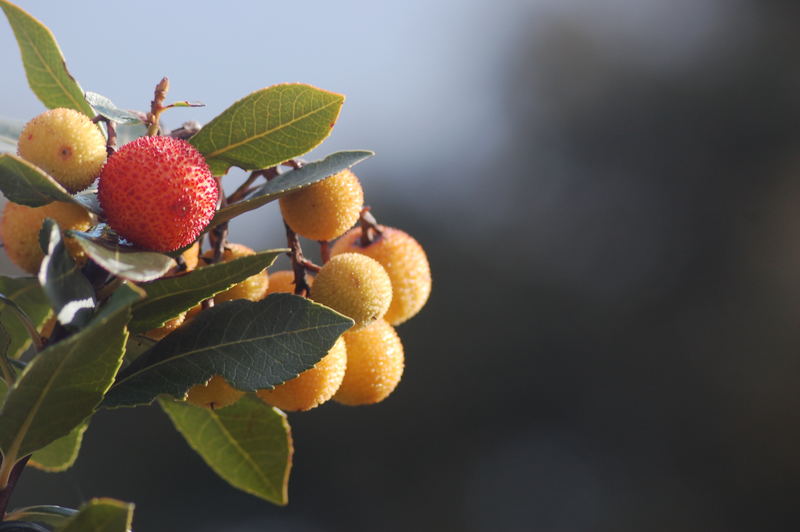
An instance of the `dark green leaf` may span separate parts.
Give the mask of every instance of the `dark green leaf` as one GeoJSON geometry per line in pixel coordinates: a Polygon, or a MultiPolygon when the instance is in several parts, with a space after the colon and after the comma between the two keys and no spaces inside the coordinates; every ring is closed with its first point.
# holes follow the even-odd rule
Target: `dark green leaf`
{"type": "Polygon", "coordinates": [[[75,238],[89,257],[105,270],[121,278],[137,282],[144,282],[158,279],[177,264],[174,259],[161,253],[145,251],[136,251],[118,244],[112,245],[98,241],[85,233],[74,231],[68,231],[66,236],[75,238]]]}
{"type": "Polygon", "coordinates": [[[66,327],[77,328],[86,324],[92,316],[96,303],[94,290],[91,284],[81,272],[69,254],[64,244],[60,229],[54,221],[48,218],[44,221],[39,240],[44,244],[45,256],[40,266],[38,278],[56,313],[58,321],[66,327]]]}
{"type": "Polygon", "coordinates": [[[5,519],[8,521],[23,521],[40,523],[51,527],[55,527],[63,525],[70,518],[78,512],[76,510],[59,506],[49,505],[39,505],[27,507],[17,509],[6,515],[5,519]]]}
{"type": "Polygon", "coordinates": [[[7,199],[16,203],[33,207],[43,206],[53,201],[74,202],[73,197],[58,183],[36,166],[13,154],[0,154],[0,189],[7,199]]]}
{"type": "Polygon", "coordinates": [[[87,91],[85,97],[88,102],[98,114],[116,123],[133,124],[142,124],[141,120],[136,114],[126,110],[118,108],[111,100],[95,92],[87,91]]]}
{"type": "Polygon", "coordinates": [[[61,472],[70,468],[77,459],[82,441],[83,435],[88,426],[88,420],[76,427],[66,435],[54,441],[41,449],[34,452],[28,464],[40,470],[50,472],[61,472]]]}
{"type": "Polygon", "coordinates": [[[197,269],[188,274],[159,280],[142,286],[147,294],[147,298],[134,306],[130,329],[135,332],[142,332],[162,326],[164,323],[212,296],[223,291],[270,266],[278,255],[289,250],[280,249],[262,251],[253,255],[242,257],[228,262],[220,263],[197,269]]]}
{"type": "Polygon", "coordinates": [[[55,530],[59,532],[128,532],[131,527],[134,507],[133,503],[128,503],[108,498],[96,498],[81,506],[77,514],[55,530]]]}
{"type": "Polygon", "coordinates": [[[125,351],[125,363],[130,363],[155,345],[156,341],[142,335],[134,334],[130,334],[127,341],[125,351]]]}
{"type": "Polygon", "coordinates": [[[99,316],[83,329],[40,352],[27,366],[9,392],[4,406],[0,413],[0,448],[8,459],[16,459],[46,446],[70,432],[92,414],[112,382],[121,363],[127,332],[125,327],[130,315],[129,307],[123,306],[112,313],[99,316]]]}
{"type": "Polygon", "coordinates": [[[13,30],[21,52],[23,64],[30,87],[43,104],[49,108],[63,107],[77,110],[91,117],[93,112],[84,97],[83,90],[67,70],[65,61],[60,49],[51,31],[39,21],[17,6],[5,0],[0,0],[0,4],[13,30]]]}
{"type": "Polygon", "coordinates": [[[321,160],[309,163],[298,169],[290,170],[274,178],[252,192],[240,202],[230,204],[218,211],[207,229],[210,229],[239,215],[257,208],[288,193],[315,183],[353,166],[374,155],[372,151],[342,151],[330,155],[321,160]]]}
{"type": "Polygon", "coordinates": [[[189,324],[174,331],[122,371],[103,402],[105,407],[137,406],[151,403],[162,392],[181,399],[191,386],[209,380],[213,375],[220,374],[236,388],[247,391],[273,387],[295,377],[318,362],[328,351],[343,332],[352,326],[352,320],[328,308],[301,297],[288,294],[273,294],[261,301],[234,300],[222,303],[202,312],[189,324]]]}
{"type": "Polygon", "coordinates": [[[232,165],[250,170],[267,168],[303,154],[320,144],[329,134],[337,118],[345,96],[301,84],[282,84],[259,90],[238,101],[206,125],[189,140],[206,158],[214,175],[224,175],[232,165]]]}
{"type": "Polygon", "coordinates": [[[19,136],[24,128],[25,123],[21,121],[3,118],[0,118],[0,144],[8,145],[10,149],[7,151],[16,151],[16,147],[19,136]]]}
{"type": "Polygon", "coordinates": [[[285,415],[278,410],[265,404],[258,398],[247,395],[232,405],[218,410],[211,410],[168,399],[161,399],[159,403],[189,444],[219,476],[235,487],[268,501],[282,505],[287,503],[287,484],[291,467],[293,450],[290,427],[285,415]]]}
{"type": "MultiPolygon", "coordinates": [[[[26,313],[35,327],[40,328],[45,323],[52,313],[48,298],[42,289],[37,279],[30,277],[11,278],[0,276],[0,293],[11,299],[26,313]]],[[[8,353],[11,358],[19,358],[31,344],[31,338],[16,312],[5,305],[0,304],[0,322],[6,328],[11,338],[11,342],[8,353]]]]}
{"type": "Polygon", "coordinates": [[[6,395],[8,391],[8,384],[2,379],[0,379],[0,406],[4,403],[6,395]]]}

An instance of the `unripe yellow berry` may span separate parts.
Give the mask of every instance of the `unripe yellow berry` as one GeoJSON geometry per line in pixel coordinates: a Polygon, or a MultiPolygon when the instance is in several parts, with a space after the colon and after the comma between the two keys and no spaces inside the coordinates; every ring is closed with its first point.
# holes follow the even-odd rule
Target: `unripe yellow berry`
{"type": "Polygon", "coordinates": [[[181,326],[185,321],[187,313],[183,312],[176,317],[168,321],[162,326],[144,333],[145,336],[149,338],[157,341],[162,339],[181,326]]]}
{"type": "Polygon", "coordinates": [[[393,327],[383,320],[379,320],[365,328],[344,333],[348,359],[347,367],[343,381],[334,397],[335,401],[348,405],[362,405],[380,402],[392,393],[401,379],[404,367],[404,351],[399,337],[393,327]]]}
{"type": "MultiPolygon", "coordinates": [[[[269,284],[267,292],[267,296],[274,293],[288,293],[293,294],[295,291],[295,283],[294,285],[295,276],[294,272],[290,270],[279,270],[269,274],[269,284]]],[[[310,287],[313,283],[313,276],[306,274],[306,282],[310,287]]]]}
{"type": "Polygon", "coordinates": [[[299,376],[271,389],[258,390],[256,394],[266,403],[286,411],[305,411],[313,408],[329,400],[339,388],[344,377],[347,363],[347,354],[344,340],[340,337],[328,353],[314,367],[303,372],[299,376]]]}
{"type": "MultiPolygon", "coordinates": [[[[266,271],[262,271],[254,275],[235,285],[229,289],[216,295],[213,300],[217,304],[226,301],[237,299],[246,299],[252,301],[257,301],[262,299],[266,294],[268,288],[269,280],[266,271]]],[[[226,262],[245,256],[254,255],[255,251],[248,247],[240,244],[228,243],[223,250],[221,261],[226,262]]],[[[213,250],[209,250],[202,256],[206,259],[211,259],[213,256],[213,250]]]]}
{"type": "Polygon", "coordinates": [[[344,253],[333,257],[322,268],[316,276],[311,294],[312,300],[330,307],[355,321],[354,328],[360,328],[384,316],[392,300],[392,287],[388,274],[378,262],[364,255],[353,253],[344,253]]]}
{"type": "Polygon", "coordinates": [[[58,108],[49,110],[37,116],[27,123],[18,140],[18,152],[21,157],[39,167],[51,176],[72,194],[88,187],[99,174],[107,156],[106,141],[100,130],[86,115],[72,109],[58,108]]]}
{"type": "MultiPolygon", "coordinates": [[[[70,230],[87,231],[92,225],[92,220],[88,212],[83,208],[75,204],[63,202],[53,202],[40,207],[30,207],[14,203],[9,201],[5,207],[0,225],[4,248],[12,262],[29,273],[37,273],[44,255],[39,242],[39,235],[44,218],[50,218],[56,221],[63,231],[70,230]]],[[[65,244],[72,257],[79,261],[85,260],[85,253],[75,239],[65,238],[65,244]]]]}
{"type": "Polygon", "coordinates": [[[393,325],[399,325],[418,313],[428,299],[431,289],[431,273],[426,254],[421,245],[412,237],[403,231],[392,227],[378,226],[381,233],[376,235],[373,241],[365,247],[361,245],[362,227],[357,227],[342,236],[331,248],[332,255],[351,252],[360,253],[373,258],[381,264],[388,274],[392,284],[392,302],[383,319],[393,325]]]}
{"type": "Polygon", "coordinates": [[[295,233],[312,240],[328,241],[336,238],[352,227],[358,219],[364,200],[363,190],[357,177],[349,170],[345,170],[312,185],[286,195],[280,198],[280,207],[284,220],[295,233]]]}
{"type": "Polygon", "coordinates": [[[221,375],[215,375],[206,383],[196,385],[189,389],[186,397],[186,401],[197,406],[208,408],[213,410],[223,408],[234,403],[245,394],[244,392],[233,388],[221,375]]]}

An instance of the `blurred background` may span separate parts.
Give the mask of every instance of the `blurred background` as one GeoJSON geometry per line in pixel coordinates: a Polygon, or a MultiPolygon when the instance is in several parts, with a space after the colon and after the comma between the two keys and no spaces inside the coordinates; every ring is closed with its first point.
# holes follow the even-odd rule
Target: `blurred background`
{"type": "MultiPolygon", "coordinates": [[[[288,508],[275,507],[230,488],[205,466],[156,407],[99,413],[90,427],[77,466],[60,476],[26,470],[11,506],[48,502],[74,506],[94,495],[136,501],[135,529],[143,531],[543,531],[758,531],[800,529],[800,190],[798,148],[800,137],[800,3],[745,0],[546,0],[362,2],[139,2],[109,4],[101,1],[18,2],[54,30],[72,72],[85,89],[105,94],[121,107],[146,109],[158,78],[171,77],[171,99],[205,101],[206,108],[172,110],[164,118],[170,128],[190,118],[205,122],[248,92],[277,82],[301,81],[348,95],[334,133],[310,158],[342,149],[372,148],[378,155],[356,168],[378,220],[407,230],[427,248],[435,279],[431,300],[420,315],[398,329],[406,348],[406,374],[397,391],[379,406],[352,408],[331,404],[291,418],[296,448],[288,508]]],[[[25,120],[44,110],[27,88],[12,30],[0,22],[0,116],[25,120]]],[[[285,245],[278,210],[271,206],[232,225],[232,239],[260,249],[285,245]]]]}

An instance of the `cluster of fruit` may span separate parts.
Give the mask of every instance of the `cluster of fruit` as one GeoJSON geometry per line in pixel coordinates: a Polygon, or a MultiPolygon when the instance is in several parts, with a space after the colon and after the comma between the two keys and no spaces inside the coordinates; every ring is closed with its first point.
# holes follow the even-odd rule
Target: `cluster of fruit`
{"type": "MultiPolygon", "coordinates": [[[[235,299],[259,300],[277,292],[300,293],[353,319],[355,323],[316,366],[273,389],[258,390],[257,395],[267,403],[289,411],[308,410],[330,399],[349,405],[371,404],[381,401],[395,389],[403,373],[404,349],[394,327],[417,314],[428,299],[432,282],[426,253],[416,240],[401,230],[377,224],[362,211],[364,197],[359,179],[348,169],[280,198],[280,210],[291,234],[326,243],[335,240],[320,268],[306,261],[292,270],[258,273],[146,334],[157,341],[189,322],[206,307],[235,299]]],[[[101,220],[76,203],[53,202],[41,207],[29,207],[8,202],[0,223],[5,250],[12,261],[27,272],[36,273],[44,256],[39,243],[39,231],[45,218],[54,219],[62,229],[85,231],[100,221],[137,248],[161,252],[182,251],[183,271],[170,273],[177,276],[220,260],[225,262],[256,253],[246,246],[217,240],[209,251],[201,252],[203,234],[220,205],[219,187],[201,154],[189,142],[168,136],[145,136],[125,145],[107,157],[106,139],[98,126],[82,113],[66,109],[53,109],[34,118],[25,127],[18,141],[18,154],[50,175],[71,194],[84,190],[97,179],[98,197],[103,213],[101,220]]],[[[208,408],[223,408],[244,395],[218,375],[190,389],[185,400],[208,408]]],[[[67,238],[68,250],[78,262],[87,260],[81,247],[67,238]]]]}

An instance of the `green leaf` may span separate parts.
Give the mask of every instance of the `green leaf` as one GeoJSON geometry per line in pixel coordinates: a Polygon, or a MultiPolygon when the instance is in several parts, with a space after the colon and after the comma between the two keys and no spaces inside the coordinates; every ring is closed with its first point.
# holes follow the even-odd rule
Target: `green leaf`
{"type": "Polygon", "coordinates": [[[4,402],[8,391],[8,384],[2,379],[0,379],[0,404],[1,406],[4,402]]]}
{"type": "Polygon", "coordinates": [[[161,253],[145,251],[136,251],[121,245],[111,245],[92,238],[88,234],[76,231],[68,231],[65,235],[76,239],[87,255],[101,267],[107,271],[121,278],[136,282],[144,282],[158,279],[177,264],[174,259],[161,253]]]}
{"type": "Polygon", "coordinates": [[[352,320],[328,308],[301,297],[288,294],[273,294],[261,301],[233,300],[215,306],[198,314],[191,323],[173,332],[123,370],[106,396],[104,405],[109,408],[150,404],[159,394],[165,393],[182,399],[191,386],[208,380],[214,375],[220,374],[236,388],[247,391],[273,387],[295,377],[316,364],[328,351],[343,332],[352,326],[352,320]]]}
{"type": "Polygon", "coordinates": [[[90,212],[99,216],[104,216],[104,212],[101,207],[99,201],[96,188],[83,191],[73,196],[74,201],[82,206],[90,212]]]}
{"type": "Polygon", "coordinates": [[[24,122],[12,119],[0,118],[0,144],[5,144],[10,148],[6,151],[16,152],[17,141],[25,125],[24,122]]]}
{"type": "Polygon", "coordinates": [[[143,136],[147,136],[147,127],[142,124],[121,124],[116,127],[117,137],[117,145],[120,147],[125,144],[143,136]]]}
{"type": "Polygon", "coordinates": [[[110,99],[95,92],[87,91],[85,94],[85,98],[98,114],[114,122],[124,124],[142,124],[141,120],[136,114],[126,110],[118,108],[110,99]]]}
{"type": "Polygon", "coordinates": [[[16,203],[33,207],[43,206],[53,201],[74,202],[73,198],[62,186],[36,166],[13,154],[5,153],[0,155],[0,189],[7,199],[16,203]]]}
{"type": "Polygon", "coordinates": [[[247,395],[232,405],[218,410],[212,410],[168,399],[161,399],[159,403],[189,444],[217,474],[233,486],[251,494],[279,505],[284,505],[288,502],[287,487],[292,461],[293,448],[290,427],[285,415],[280,411],[263,403],[260,399],[247,395]]]}
{"type": "MultiPolygon", "coordinates": [[[[0,293],[11,299],[27,314],[34,326],[38,329],[45,323],[52,313],[48,298],[42,289],[37,279],[30,277],[13,278],[0,276],[0,293]]],[[[0,322],[8,332],[11,338],[11,343],[9,347],[8,356],[12,358],[19,358],[31,344],[31,338],[16,312],[7,306],[0,304],[0,322]]]]}
{"type": "Polygon", "coordinates": [[[279,249],[263,251],[227,262],[212,265],[197,269],[185,275],[162,279],[142,286],[147,294],[147,298],[134,306],[130,329],[135,332],[142,332],[162,326],[167,321],[214,295],[223,291],[270,266],[278,255],[289,250],[279,249]]]}
{"type": "Polygon", "coordinates": [[[41,263],[38,278],[56,313],[58,321],[66,327],[79,328],[86,324],[92,316],[96,303],[95,293],[91,284],[81,272],[69,254],[64,244],[60,229],[52,219],[47,218],[44,222],[40,234],[40,241],[44,244],[45,256],[41,263]]]}
{"type": "Polygon", "coordinates": [[[155,345],[157,341],[142,335],[130,334],[127,341],[125,349],[125,362],[130,363],[155,345]]]}
{"type": "Polygon", "coordinates": [[[257,208],[280,197],[285,194],[315,183],[353,166],[374,155],[372,151],[344,151],[331,154],[321,160],[305,164],[302,168],[290,170],[274,178],[252,192],[241,201],[230,204],[218,211],[207,228],[208,230],[239,215],[257,208]]]}
{"type": "Polygon", "coordinates": [[[88,419],[76,427],[66,435],[54,441],[41,449],[34,452],[28,464],[40,470],[48,472],[62,472],[72,467],[77,459],[84,433],[89,425],[88,419]]]}
{"type": "Polygon", "coordinates": [[[74,509],[51,505],[39,505],[16,509],[5,516],[5,521],[19,521],[34,522],[53,527],[61,526],[78,512],[74,509]]]}
{"type": "Polygon", "coordinates": [[[206,125],[189,140],[206,158],[213,175],[224,175],[232,165],[247,170],[267,168],[303,154],[320,144],[329,134],[339,114],[345,96],[302,84],[281,84],[256,91],[238,101],[206,125]]]}
{"type": "Polygon", "coordinates": [[[0,4],[13,30],[21,52],[23,64],[30,87],[43,104],[49,108],[63,107],[77,110],[91,117],[93,112],[91,107],[84,98],[83,90],[67,70],[65,60],[51,31],[42,23],[17,6],[5,0],[0,0],[0,4]]]}
{"type": "Polygon", "coordinates": [[[77,514],[55,530],[59,532],[128,532],[131,527],[134,507],[133,503],[128,503],[108,498],[96,498],[82,505],[77,514]]]}
{"type": "Polygon", "coordinates": [[[9,392],[5,404],[0,412],[0,446],[6,458],[16,459],[46,446],[69,433],[93,413],[111,384],[121,363],[127,334],[126,325],[130,315],[129,305],[119,307],[112,302],[110,306],[117,310],[97,317],[87,327],[43,350],[27,366],[9,392]]]}

